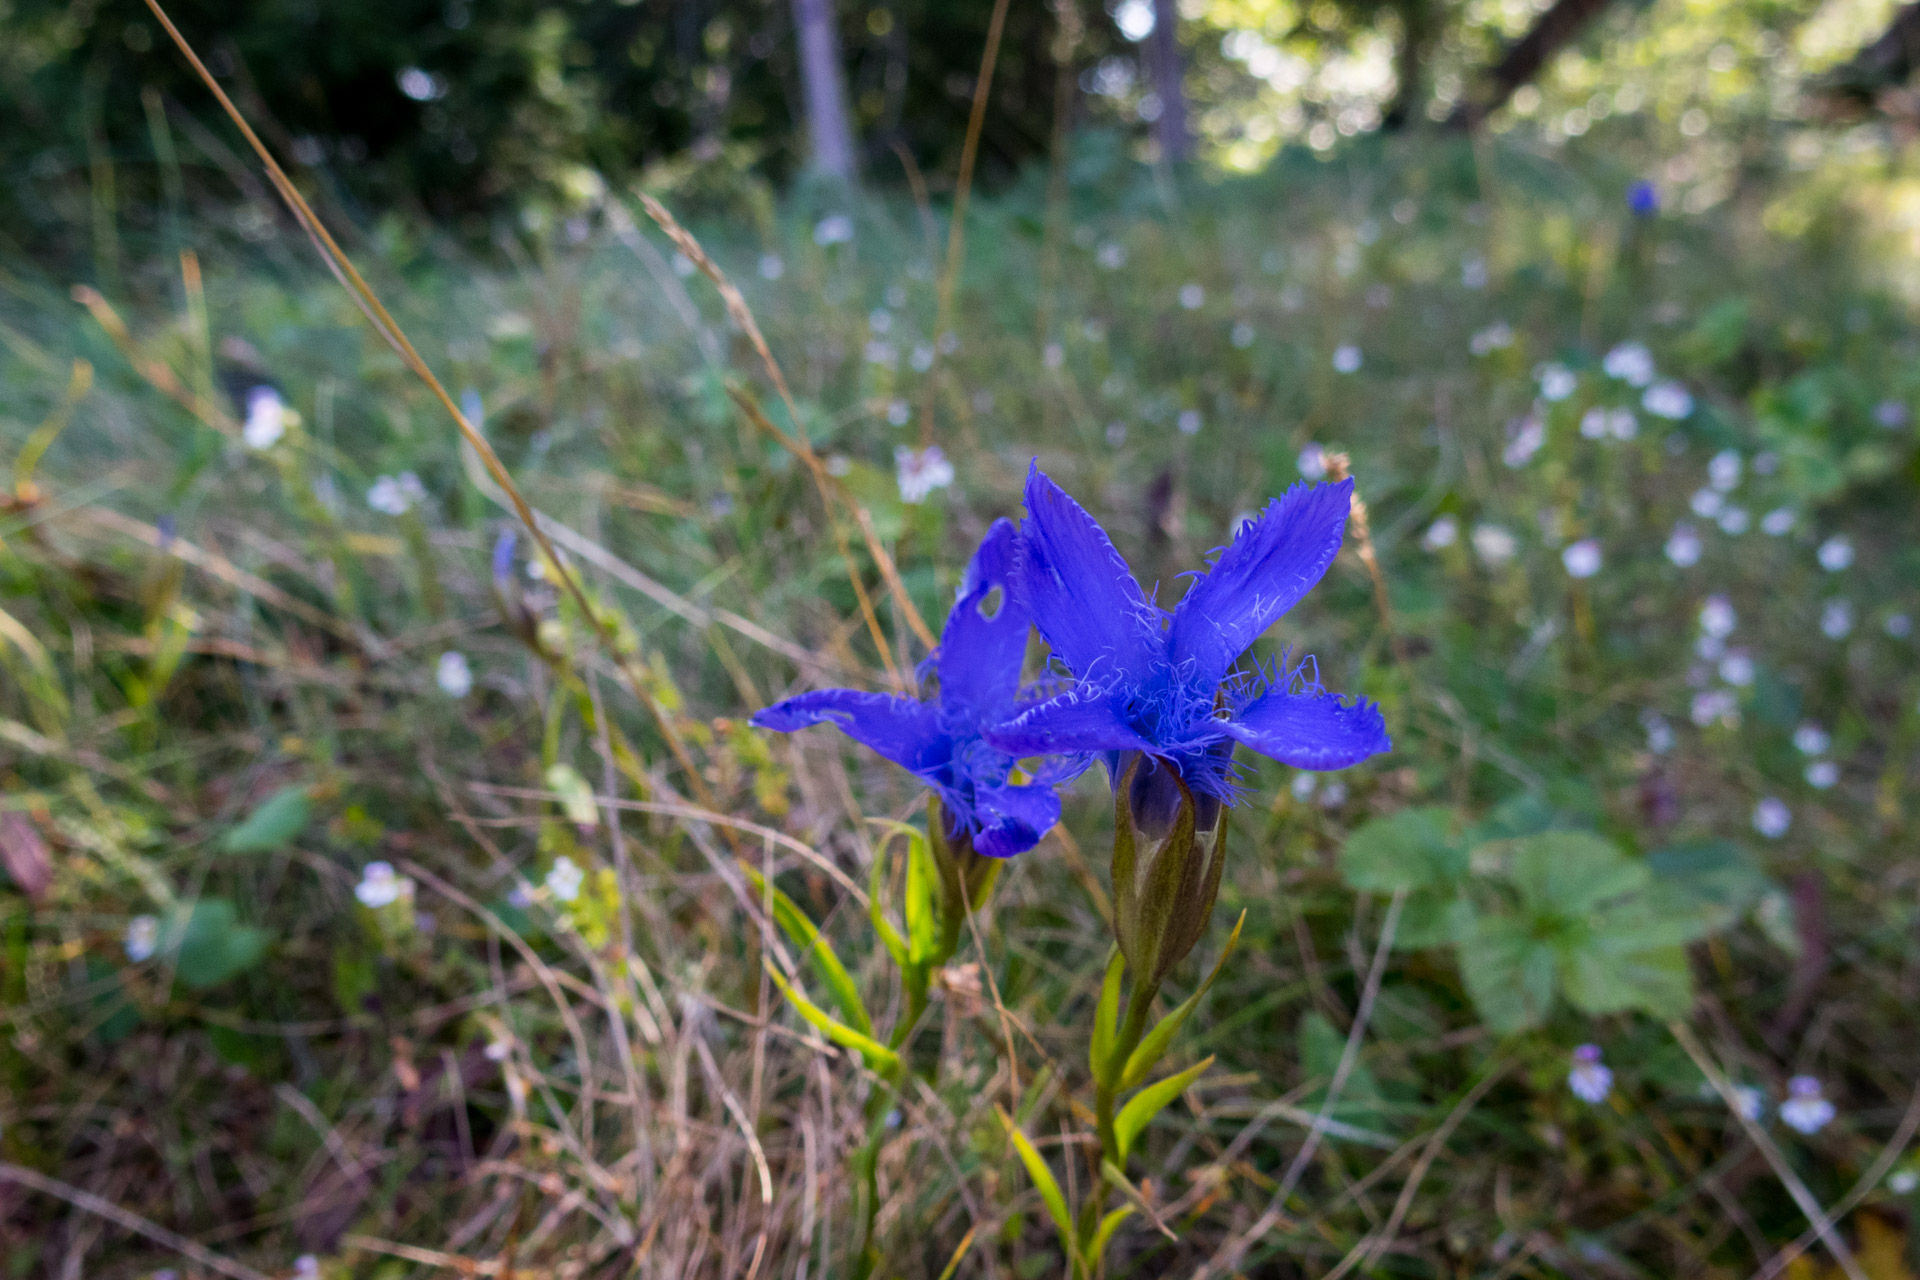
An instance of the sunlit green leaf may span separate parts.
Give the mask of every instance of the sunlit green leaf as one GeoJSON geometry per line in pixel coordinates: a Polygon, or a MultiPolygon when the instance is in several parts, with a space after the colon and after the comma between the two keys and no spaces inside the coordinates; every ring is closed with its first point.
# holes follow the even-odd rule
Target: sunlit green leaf
{"type": "Polygon", "coordinates": [[[1115,1118],[1114,1127],[1118,1149],[1116,1161],[1122,1168],[1134,1141],[1147,1124],[1170,1102],[1177,1097],[1213,1063],[1214,1058],[1210,1056],[1193,1066],[1144,1088],[1126,1103],[1115,1118]]]}
{"type": "Polygon", "coordinates": [[[275,851],[286,846],[304,830],[310,818],[308,791],[304,786],[290,786],[277,791],[260,804],[239,824],[228,831],[220,841],[222,852],[237,854],[275,851]]]}
{"type": "Polygon", "coordinates": [[[741,863],[757,896],[770,897],[775,921],[813,967],[847,1023],[864,1035],[872,1035],[871,1020],[852,978],[830,945],[807,916],[792,899],[777,887],[767,883],[754,867],[741,863]]]}

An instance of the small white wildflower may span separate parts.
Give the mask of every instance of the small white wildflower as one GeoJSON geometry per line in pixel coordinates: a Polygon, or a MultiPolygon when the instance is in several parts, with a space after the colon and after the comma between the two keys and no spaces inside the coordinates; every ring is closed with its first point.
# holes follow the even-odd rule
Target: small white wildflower
{"type": "Polygon", "coordinates": [[[315,1255],[309,1253],[297,1256],[293,1264],[293,1270],[296,1280],[316,1280],[320,1275],[320,1268],[318,1260],[315,1255]]]}
{"type": "Polygon", "coordinates": [[[1728,449],[1718,453],[1709,461],[1708,468],[1709,483],[1712,488],[1723,493],[1730,491],[1738,486],[1743,472],[1743,461],[1737,450],[1728,449]]]}
{"type": "Polygon", "coordinates": [[[1316,442],[1310,442],[1301,449],[1297,459],[1297,466],[1301,476],[1310,481],[1319,481],[1327,475],[1328,469],[1324,447],[1316,442]]]}
{"type": "Polygon", "coordinates": [[[123,944],[126,955],[133,963],[141,963],[151,958],[157,950],[159,939],[159,921],[155,916],[143,914],[132,918],[126,926],[123,944]]]}
{"type": "Polygon", "coordinates": [[[1568,1075],[1568,1086],[1575,1096],[1591,1105],[1597,1105],[1605,1101],[1611,1090],[1614,1074],[1602,1061],[1601,1051],[1597,1045],[1583,1043],[1572,1052],[1573,1064],[1568,1075]]]}
{"type": "Polygon", "coordinates": [[[1740,720],[1737,698],[1729,689],[1708,689],[1695,694],[1690,704],[1690,718],[1697,727],[1705,728],[1717,724],[1727,728],[1736,728],[1740,720]]]}
{"type": "Polygon", "coordinates": [[[272,386],[260,385],[252,388],[246,393],[246,418],[242,431],[243,442],[248,448],[258,451],[268,450],[282,438],[287,424],[288,409],[278,393],[272,386]]]}
{"type": "Polygon", "coordinates": [[[1048,369],[1058,369],[1063,365],[1065,357],[1064,348],[1058,343],[1048,343],[1043,347],[1042,356],[1042,364],[1048,369]]]}
{"type": "Polygon", "coordinates": [[[1854,549],[1849,539],[1844,535],[1835,535],[1822,543],[1817,552],[1818,564],[1828,572],[1840,572],[1851,566],[1855,557],[1854,549]]]}
{"type": "Polygon", "coordinates": [[[1127,434],[1127,427],[1124,422],[1116,420],[1109,423],[1105,429],[1105,439],[1110,449],[1118,449],[1124,444],[1127,434]]]}
{"type": "Polygon", "coordinates": [[[1702,634],[1696,639],[1695,652],[1702,659],[1709,662],[1718,662],[1727,653],[1727,645],[1723,638],[1709,634],[1702,634]]]}
{"type": "Polygon", "coordinates": [[[891,369],[897,364],[898,356],[897,350],[893,344],[884,340],[874,339],[865,344],[864,358],[870,364],[891,369]]]}
{"type": "Polygon", "coordinates": [[[366,907],[377,910],[411,894],[412,886],[408,879],[397,875],[392,865],[384,861],[373,861],[364,866],[362,878],[354,889],[355,897],[366,907]]]}
{"type": "Polygon", "coordinates": [[[1749,512],[1743,508],[1730,505],[1722,510],[1715,520],[1723,532],[1731,536],[1740,536],[1751,526],[1751,518],[1749,512]]]}
{"type": "Polygon", "coordinates": [[[483,1051],[483,1055],[487,1060],[495,1062],[503,1062],[512,1055],[512,1043],[505,1039],[490,1040],[483,1051]]]}
{"type": "Polygon", "coordinates": [[[1347,784],[1339,777],[1330,777],[1321,786],[1319,794],[1322,807],[1329,809],[1334,809],[1345,803],[1348,796],[1347,784]]]}
{"type": "Polygon", "coordinates": [[[1642,397],[1642,409],[1655,416],[1676,421],[1685,419],[1692,414],[1694,403],[1691,394],[1679,383],[1672,381],[1661,381],[1649,386],[1642,397]]]}
{"type": "Polygon", "coordinates": [[[1895,639],[1903,639],[1912,634],[1913,624],[1911,616],[1904,613],[1895,613],[1887,617],[1883,623],[1883,629],[1888,636],[1895,639]]]}
{"type": "Polygon", "coordinates": [[[464,654],[454,649],[441,654],[437,662],[435,679],[439,688],[450,697],[457,699],[464,698],[472,689],[473,677],[470,665],[464,654]]]}
{"type": "Polygon", "coordinates": [[[1603,358],[1602,369],[1607,376],[1635,387],[1645,387],[1655,376],[1654,361],[1647,347],[1639,342],[1630,341],[1615,345],[1603,358]]]}
{"type": "Polygon", "coordinates": [[[1779,1107],[1779,1117],[1788,1127],[1804,1135],[1814,1135],[1834,1119],[1836,1110],[1832,1102],[1824,1098],[1820,1081],[1812,1076],[1797,1075],[1788,1082],[1789,1098],[1779,1107]]]}
{"type": "Polygon", "coordinates": [[[1782,507],[1769,512],[1761,519],[1760,526],[1763,532],[1770,536],[1777,537],[1783,536],[1792,530],[1796,522],[1796,515],[1790,508],[1782,507]]]}
{"type": "Polygon", "coordinates": [[[1541,398],[1550,402],[1557,402],[1567,399],[1577,389],[1578,377],[1564,365],[1554,362],[1541,365],[1534,371],[1541,398]]]}
{"type": "Polygon", "coordinates": [[[1202,424],[1202,416],[1198,410],[1189,408],[1181,411],[1176,420],[1177,430],[1184,435],[1195,435],[1200,431],[1202,424]]]}
{"type": "Polygon", "coordinates": [[[1642,714],[1642,724],[1646,733],[1648,750],[1657,755],[1663,755],[1671,751],[1676,743],[1676,735],[1670,723],[1659,714],[1649,711],[1642,714]]]}
{"type": "Polygon", "coordinates": [[[1920,1172],[1912,1169],[1902,1169],[1894,1172],[1887,1179],[1887,1188],[1895,1194],[1903,1196],[1908,1195],[1920,1188],[1920,1172]]]}
{"type": "Polygon", "coordinates": [[[1599,440],[1607,437],[1608,411],[1601,407],[1595,406],[1590,408],[1583,414],[1579,424],[1579,430],[1582,437],[1591,440],[1599,440]]]}
{"type": "Polygon", "coordinates": [[[1803,754],[1809,756],[1823,755],[1829,748],[1831,744],[1830,734],[1820,726],[1810,722],[1806,722],[1797,727],[1792,738],[1793,745],[1803,754]]]}
{"type": "Polygon", "coordinates": [[[903,446],[896,447],[895,454],[897,483],[902,501],[910,505],[922,503],[933,491],[951,485],[956,475],[955,468],[938,445],[930,445],[922,452],[903,446]]]}
{"type": "Polygon", "coordinates": [[[1475,256],[1462,260],[1461,280],[1463,287],[1474,290],[1484,289],[1489,281],[1488,265],[1483,257],[1475,256]]]}
{"type": "Polygon", "coordinates": [[[762,278],[768,281],[777,281],[783,277],[785,270],[784,262],[778,254],[768,253],[761,256],[758,263],[758,271],[762,278]]]}
{"type": "Polygon", "coordinates": [[[925,372],[931,369],[935,358],[935,351],[931,345],[924,343],[916,344],[910,356],[909,361],[911,368],[917,372],[925,372]]]}
{"type": "Polygon", "coordinates": [[[1295,800],[1303,802],[1310,800],[1318,787],[1318,778],[1315,774],[1303,771],[1296,774],[1290,784],[1290,792],[1295,800]]]}
{"type": "Polygon", "coordinates": [[[531,907],[535,899],[529,885],[523,881],[517,881],[507,896],[508,905],[518,910],[525,910],[531,907]]]}
{"type": "Polygon", "coordinates": [[[1902,403],[1895,400],[1886,400],[1877,405],[1874,414],[1874,420],[1881,427],[1890,430],[1897,430],[1906,425],[1910,419],[1909,409],[1902,403]]]}
{"type": "Polygon", "coordinates": [[[854,221],[845,213],[834,213],[822,218],[814,228],[813,237],[816,244],[823,247],[849,242],[854,238],[854,221]]]}
{"type": "Polygon", "coordinates": [[[556,858],[544,881],[546,889],[559,901],[572,902],[578,898],[585,879],[585,873],[571,858],[562,855],[556,858]]]}
{"type": "Polygon", "coordinates": [[[1638,421],[1633,413],[1626,409],[1613,409],[1607,415],[1608,432],[1615,440],[1623,442],[1636,438],[1638,429],[1638,421]]]}
{"type": "Polygon", "coordinates": [[[1733,1109],[1736,1115],[1751,1121],[1759,1120],[1764,1110],[1765,1096],[1759,1088],[1749,1085],[1733,1085],[1730,1091],[1733,1096],[1733,1109]]]}
{"type": "Polygon", "coordinates": [[[1107,270],[1117,270],[1126,264],[1127,256],[1125,247],[1117,242],[1109,241],[1100,245],[1096,254],[1097,265],[1107,270]]]}
{"type": "Polygon", "coordinates": [[[882,306],[873,310],[869,313],[868,324],[870,331],[877,335],[886,335],[891,331],[893,320],[892,313],[882,306]]]}
{"type": "Polygon", "coordinates": [[[1470,352],[1476,356],[1482,356],[1511,346],[1514,338],[1514,330],[1506,321],[1500,320],[1474,333],[1470,340],[1470,352]]]}
{"type": "Polygon", "coordinates": [[[1343,344],[1335,349],[1332,358],[1332,366],[1336,372],[1343,374],[1351,374],[1356,372],[1362,367],[1363,357],[1359,348],[1351,344],[1343,344]]]}
{"type": "Polygon", "coordinates": [[[905,399],[897,398],[889,401],[885,414],[886,419],[889,424],[897,427],[906,425],[911,420],[911,406],[905,399]]]}
{"type": "Polygon", "coordinates": [[[1672,563],[1681,568],[1690,567],[1698,562],[1702,554],[1703,544],[1698,534],[1692,526],[1687,524],[1677,524],[1665,545],[1665,554],[1672,563]]]}
{"type": "Polygon", "coordinates": [[[1518,548],[1517,540],[1513,534],[1503,527],[1491,524],[1479,524],[1472,530],[1471,539],[1475,552],[1488,567],[1498,567],[1512,559],[1518,548]]]}
{"type": "Polygon", "coordinates": [[[1815,760],[1808,764],[1804,772],[1805,779],[1809,785],[1817,789],[1824,790],[1833,787],[1839,781],[1839,766],[1835,762],[1827,760],[1815,760]]]}
{"type": "Polygon", "coordinates": [[[1518,468],[1526,465],[1545,443],[1545,422],[1537,408],[1523,418],[1510,423],[1508,427],[1509,440],[1502,454],[1503,462],[1510,468],[1518,468]]]}
{"type": "Polygon", "coordinates": [[[408,67],[397,73],[396,82],[403,94],[410,99],[420,102],[432,101],[444,95],[446,90],[444,81],[440,77],[416,67],[408,67]]]}
{"type": "Polygon", "coordinates": [[[1602,566],[1603,557],[1600,545],[1595,539],[1583,539],[1568,546],[1562,553],[1563,563],[1569,575],[1577,579],[1584,579],[1594,576],[1602,566]]]}
{"type": "Polygon", "coordinates": [[[1711,519],[1722,509],[1725,500],[1721,494],[1710,488],[1703,488],[1692,495],[1689,505],[1693,512],[1702,519],[1711,519]]]}
{"type": "Polygon", "coordinates": [[[1784,835],[1791,826],[1792,814],[1787,805],[1777,797],[1768,796],[1759,801],[1752,814],[1752,825],[1759,834],[1770,839],[1777,839],[1784,835]]]}
{"type": "Polygon", "coordinates": [[[1840,640],[1849,635],[1853,627],[1853,612],[1849,602],[1842,599],[1835,599],[1827,602],[1823,608],[1820,621],[1820,629],[1825,636],[1832,640],[1840,640]]]}
{"type": "Polygon", "coordinates": [[[1230,333],[1230,343],[1237,349],[1246,349],[1252,346],[1257,335],[1253,326],[1249,322],[1242,321],[1235,324],[1230,333]]]}
{"type": "MultiPolygon", "coordinates": [[[[687,278],[693,275],[697,268],[693,260],[682,252],[675,252],[671,260],[671,266],[674,273],[682,278],[687,278]]],[[[576,239],[585,239],[584,234],[576,239]]]]}
{"type": "Polygon", "coordinates": [[[425,496],[422,484],[413,472],[409,471],[396,476],[378,476],[367,492],[367,504],[373,511],[396,517],[403,515],[425,496]]]}
{"type": "Polygon", "coordinates": [[[1181,286],[1178,292],[1178,299],[1181,306],[1188,310],[1198,310],[1205,304],[1206,292],[1203,286],[1198,283],[1190,282],[1181,286]]]}
{"type": "Polygon", "coordinates": [[[1698,622],[1701,630],[1707,635],[1723,638],[1731,634],[1737,625],[1737,615],[1727,596],[1716,594],[1708,597],[1699,611],[1698,622]]]}
{"type": "Polygon", "coordinates": [[[1454,545],[1458,539],[1459,531],[1458,523],[1452,515],[1443,515],[1435,520],[1424,533],[1421,539],[1421,544],[1427,551],[1435,551],[1454,545]]]}

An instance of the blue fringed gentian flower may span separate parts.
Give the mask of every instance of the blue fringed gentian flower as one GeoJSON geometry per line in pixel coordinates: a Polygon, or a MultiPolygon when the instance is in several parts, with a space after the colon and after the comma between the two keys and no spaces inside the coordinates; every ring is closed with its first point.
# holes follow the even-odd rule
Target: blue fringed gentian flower
{"type": "Polygon", "coordinates": [[[1352,482],[1295,486],[1247,523],[1172,611],[1162,609],[1144,594],[1101,526],[1035,465],[1026,484],[1027,512],[1016,593],[1058,659],[1077,677],[1073,687],[989,731],[989,742],[1014,755],[1102,753],[1117,786],[1129,767],[1135,771],[1133,807],[1143,830],[1161,828],[1190,793],[1199,830],[1209,830],[1234,793],[1233,747],[1239,743],[1286,764],[1317,771],[1344,768],[1390,748],[1378,706],[1328,693],[1319,684],[1310,659],[1269,672],[1236,670],[1240,656],[1321,579],[1339,551],[1350,507],[1352,482]]]}
{"type": "Polygon", "coordinates": [[[1028,785],[1008,781],[1016,756],[988,744],[982,730],[1015,716],[1019,712],[1020,674],[1028,637],[1029,616],[1010,580],[1017,560],[1018,535],[1012,524],[1003,519],[994,524],[972,559],[937,650],[920,669],[938,673],[938,696],[929,701],[848,689],[821,690],[786,699],[752,717],[754,726],[784,732],[831,722],[850,737],[918,776],[938,796],[948,839],[968,838],[975,853],[995,858],[1007,858],[1031,848],[1058,821],[1061,806],[1051,784],[1064,778],[1071,768],[1046,775],[1028,785]]]}

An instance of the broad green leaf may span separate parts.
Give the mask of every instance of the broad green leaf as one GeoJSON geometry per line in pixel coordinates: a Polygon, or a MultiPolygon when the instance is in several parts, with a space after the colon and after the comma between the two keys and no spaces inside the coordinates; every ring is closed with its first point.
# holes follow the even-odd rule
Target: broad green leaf
{"type": "Polygon", "coordinates": [[[766,970],[772,980],[801,1016],[835,1043],[860,1053],[870,1069],[881,1075],[890,1075],[899,1067],[900,1060],[894,1051],[871,1037],[841,1023],[816,1005],[805,995],[791,986],[777,971],[771,963],[767,961],[766,970]]]}
{"type": "Polygon", "coordinates": [[[1557,962],[1552,944],[1535,937],[1527,923],[1505,915],[1486,915],[1478,917],[1458,948],[1463,979],[1474,1004],[1490,1028],[1503,1034],[1539,1025],[1552,1005],[1557,962]]]}
{"type": "Polygon", "coordinates": [[[548,789],[555,792],[567,819],[577,826],[589,828],[597,826],[599,819],[599,810],[591,786],[574,768],[566,764],[554,764],[546,770],[544,776],[548,789]]]}
{"type": "Polygon", "coordinates": [[[1091,1072],[1096,1080],[1105,1079],[1116,1033],[1121,984],[1124,971],[1124,958],[1116,946],[1111,955],[1104,976],[1096,1007],[1089,1054],[1091,1072]]]}
{"type": "Polygon", "coordinates": [[[1394,940],[1394,947],[1399,950],[1417,950],[1453,944],[1472,923],[1471,906],[1467,899],[1450,890],[1446,891],[1423,889],[1411,893],[1406,899],[1394,940]]]}
{"type": "Polygon", "coordinates": [[[1685,950],[1678,945],[1623,953],[1600,946],[1589,946],[1568,958],[1562,969],[1562,978],[1569,1001],[1583,1012],[1595,1015],[1634,1010],[1665,1019],[1684,1017],[1691,1009],[1694,998],[1685,950]]]}
{"type": "Polygon", "coordinates": [[[1628,857],[1608,840],[1587,831],[1548,831],[1514,842],[1511,878],[1529,908],[1567,918],[1578,918],[1601,904],[1641,889],[1652,877],[1644,863],[1628,857]]]}
{"type": "Polygon", "coordinates": [[[1507,840],[1533,835],[1548,830],[1556,824],[1557,816],[1544,794],[1532,790],[1511,797],[1497,806],[1467,833],[1466,844],[1473,845],[1507,840]]]}
{"type": "Polygon", "coordinates": [[[1408,809],[1363,825],[1348,838],[1340,853],[1340,869],[1347,884],[1358,891],[1381,893],[1445,888],[1466,872],[1464,849],[1454,832],[1451,811],[1442,807],[1408,809]]]}
{"type": "Polygon", "coordinates": [[[1706,927],[1714,929],[1726,928],[1773,887],[1772,882],[1744,849],[1729,841],[1712,841],[1670,846],[1649,854],[1646,862],[1657,883],[1696,909],[1705,919],[1706,927]]]}
{"type": "MultiPolygon", "coordinates": [[[[1303,1015],[1298,1034],[1300,1061],[1305,1075],[1330,1083],[1344,1054],[1346,1039],[1323,1014],[1316,1011],[1303,1015]]],[[[1331,1113],[1333,1118],[1357,1125],[1377,1125],[1382,1097],[1376,1077],[1364,1061],[1357,1058],[1350,1070],[1340,1095],[1331,1113]]],[[[1306,1109],[1317,1111],[1328,1090],[1323,1086],[1302,1099],[1299,1105],[1306,1109]]]]}
{"type": "Polygon", "coordinates": [[[175,954],[177,977],[193,989],[206,989],[220,984],[256,965],[266,952],[271,937],[265,930],[239,924],[233,903],[222,899],[202,899],[189,910],[177,914],[168,931],[175,954]]]}
{"type": "Polygon", "coordinates": [[[1214,1058],[1210,1056],[1193,1066],[1144,1088],[1124,1105],[1113,1123],[1118,1148],[1116,1164],[1123,1167],[1134,1140],[1150,1121],[1170,1102],[1179,1095],[1213,1063],[1214,1058]]]}
{"type": "Polygon", "coordinates": [[[1196,1008],[1200,1000],[1219,976],[1237,944],[1246,916],[1243,910],[1209,975],[1192,994],[1151,1029],[1128,1057],[1121,1075],[1120,1086],[1124,1090],[1133,1088],[1149,1074],[1164,1054],[1173,1037],[1196,1008]]]}
{"type": "Polygon", "coordinates": [[[227,832],[219,844],[223,852],[234,854],[272,852],[284,847],[301,833],[309,822],[310,810],[307,789],[303,786],[291,786],[277,791],[258,806],[240,823],[227,832]]]}
{"type": "Polygon", "coordinates": [[[806,956],[848,1024],[864,1035],[872,1035],[871,1020],[852,978],[829,944],[803,910],[776,886],[769,885],[755,868],[743,862],[741,866],[749,878],[756,894],[771,899],[774,916],[781,929],[806,956]]]}
{"type": "Polygon", "coordinates": [[[1075,1269],[1079,1271],[1079,1259],[1072,1222],[1063,1193],[1045,1161],[1024,1134],[1003,1111],[996,1108],[1002,1122],[1055,1225],[1063,1247],[1075,1269]]]}

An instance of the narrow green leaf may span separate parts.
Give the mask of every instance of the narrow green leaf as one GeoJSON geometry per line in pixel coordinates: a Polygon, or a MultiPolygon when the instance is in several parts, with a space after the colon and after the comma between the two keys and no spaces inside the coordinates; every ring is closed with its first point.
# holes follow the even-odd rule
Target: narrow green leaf
{"type": "Polygon", "coordinates": [[[938,876],[924,838],[916,832],[908,843],[908,858],[904,903],[909,957],[914,964],[924,964],[934,956],[938,948],[939,923],[934,897],[938,876]]]}
{"type": "Polygon", "coordinates": [[[232,854],[271,852],[282,848],[299,835],[309,822],[310,810],[307,789],[303,786],[291,786],[277,791],[258,806],[239,824],[228,831],[220,842],[221,851],[232,854]]]}
{"type": "Polygon", "coordinates": [[[804,954],[826,987],[847,1023],[862,1034],[872,1035],[871,1020],[852,978],[829,944],[803,910],[778,887],[767,883],[756,869],[742,861],[742,867],[757,894],[771,899],[774,917],[782,930],[804,954]]]}
{"type": "Polygon", "coordinates": [[[1244,910],[1225,944],[1215,965],[1201,985],[1184,1001],[1152,1028],[1128,1057],[1120,1078],[1120,1087],[1127,1090],[1136,1087],[1153,1068],[1164,1054],[1173,1037],[1195,1009],[1198,1003],[1222,972],[1225,964],[1235,948],[1246,917],[1244,910]]]}
{"type": "Polygon", "coordinates": [[[884,841],[875,851],[870,875],[869,892],[869,915],[875,931],[889,952],[898,968],[904,972],[908,967],[909,961],[906,943],[885,915],[883,904],[883,886],[888,844],[884,841]]]}
{"type": "Polygon", "coordinates": [[[771,963],[766,963],[766,969],[772,980],[801,1016],[835,1043],[860,1053],[870,1069],[882,1075],[891,1074],[899,1065],[898,1055],[884,1044],[841,1023],[816,1005],[802,993],[791,986],[777,971],[771,963]]]}
{"type": "Polygon", "coordinates": [[[599,808],[591,787],[581,774],[568,764],[554,764],[546,770],[544,776],[547,787],[555,793],[568,820],[577,826],[588,828],[596,827],[599,820],[599,808]]]}
{"type": "Polygon", "coordinates": [[[1143,1089],[1124,1105],[1114,1122],[1115,1134],[1119,1149],[1117,1163],[1122,1169],[1135,1138],[1160,1111],[1212,1065],[1214,1059],[1211,1055],[1199,1063],[1143,1089]]]}
{"type": "Polygon", "coordinates": [[[995,1108],[1053,1221],[1069,1260],[1078,1270],[1079,1258],[1071,1219],[1063,1193],[1045,1161],[1024,1134],[1004,1111],[995,1108]]]}
{"type": "Polygon", "coordinates": [[[1116,947],[1109,959],[1096,1007],[1090,1047],[1090,1069],[1096,1080],[1104,1080],[1109,1067],[1117,1026],[1120,991],[1125,959],[1116,947]]]}
{"type": "Polygon", "coordinates": [[[1135,1212],[1134,1206],[1129,1204],[1110,1211],[1100,1222],[1087,1253],[1091,1265],[1097,1267],[1117,1228],[1130,1216],[1135,1212]]]}

